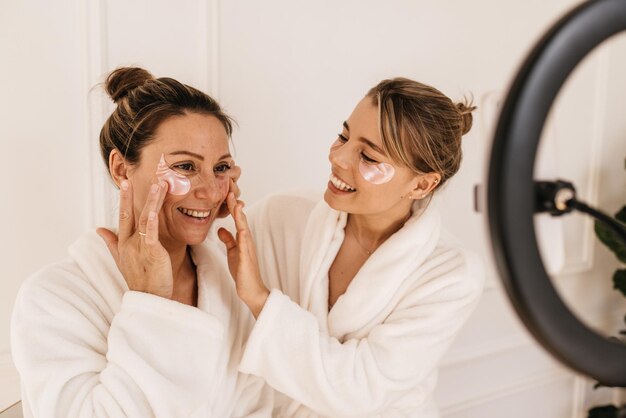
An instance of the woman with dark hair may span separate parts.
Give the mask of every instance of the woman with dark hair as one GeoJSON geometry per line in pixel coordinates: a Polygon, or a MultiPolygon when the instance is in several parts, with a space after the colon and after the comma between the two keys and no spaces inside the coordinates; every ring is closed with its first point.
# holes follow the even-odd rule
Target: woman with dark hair
{"type": "Polygon", "coordinates": [[[240,176],[228,148],[233,123],[210,96],[170,78],[155,78],[142,68],[121,68],[109,74],[105,88],[117,106],[101,130],[100,143],[103,159],[116,186],[120,189],[119,229],[115,232],[101,228],[82,237],[69,248],[69,258],[42,269],[25,281],[18,295],[13,316],[11,338],[13,358],[22,379],[22,403],[25,417],[218,417],[269,416],[273,396],[260,379],[236,371],[253,318],[238,299],[221,247],[204,241],[230,189],[236,191],[234,181],[240,176]]]}
{"type": "Polygon", "coordinates": [[[472,127],[472,105],[454,102],[434,88],[408,79],[397,78],[380,82],[358,103],[330,150],[331,174],[323,201],[283,195],[273,196],[250,210],[250,227],[235,196],[229,193],[228,204],[236,222],[237,238],[222,228],[218,234],[228,250],[229,262],[239,295],[257,319],[248,342],[239,370],[262,377],[276,390],[276,417],[438,417],[438,412],[432,396],[436,381],[436,366],[476,304],[484,281],[481,260],[442,231],[440,218],[429,199],[458,171],[461,160],[461,138],[472,127]]]}

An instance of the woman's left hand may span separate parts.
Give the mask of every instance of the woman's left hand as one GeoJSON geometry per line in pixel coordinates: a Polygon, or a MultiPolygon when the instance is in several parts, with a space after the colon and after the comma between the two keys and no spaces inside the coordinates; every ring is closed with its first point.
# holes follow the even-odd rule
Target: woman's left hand
{"type": "Polygon", "coordinates": [[[257,260],[254,241],[249,229],[246,217],[243,211],[243,202],[237,200],[232,192],[228,192],[227,201],[227,206],[234,219],[237,231],[236,240],[230,232],[223,228],[218,229],[218,235],[220,239],[226,246],[229,269],[235,281],[238,295],[251,311],[256,319],[259,315],[270,293],[262,281],[257,260]]]}

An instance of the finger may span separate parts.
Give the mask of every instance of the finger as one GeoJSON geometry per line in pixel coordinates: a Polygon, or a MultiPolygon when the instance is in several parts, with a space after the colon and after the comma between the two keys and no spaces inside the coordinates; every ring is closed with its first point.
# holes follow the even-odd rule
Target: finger
{"type": "Polygon", "coordinates": [[[97,228],[96,231],[99,236],[103,239],[109,251],[113,257],[117,264],[119,259],[118,246],[118,236],[111,231],[105,228],[97,228]]]}
{"type": "Polygon", "coordinates": [[[228,209],[232,217],[233,216],[234,218],[235,210],[235,206],[237,202],[235,197],[233,193],[229,192],[227,195],[226,201],[228,209]]]}
{"type": "Polygon", "coordinates": [[[255,263],[256,263],[256,252],[254,240],[253,238],[247,222],[247,218],[243,210],[243,206],[239,203],[236,208],[236,216],[239,220],[238,233],[237,237],[239,246],[246,252],[247,259],[255,263]]]}
{"type": "Polygon", "coordinates": [[[247,219],[243,211],[243,202],[239,201],[238,200],[234,208],[234,213],[233,217],[235,221],[235,225],[238,232],[249,230],[247,219]]]}
{"type": "Polygon", "coordinates": [[[139,219],[138,226],[138,231],[148,234],[147,228],[148,220],[150,216],[151,212],[155,212],[160,198],[160,194],[161,190],[159,184],[152,184],[149,191],[147,199],[139,219]]]}
{"type": "Polygon", "coordinates": [[[235,198],[239,198],[241,194],[241,191],[237,183],[236,182],[231,180],[231,182],[232,184],[230,189],[233,193],[235,197],[235,198]]]}
{"type": "Polygon", "coordinates": [[[145,230],[144,242],[148,245],[152,245],[157,243],[159,241],[158,236],[158,215],[156,211],[149,211],[148,218],[145,230]]]}
{"type": "Polygon", "coordinates": [[[159,240],[159,224],[158,215],[162,207],[168,187],[168,183],[164,181],[159,183],[158,198],[155,204],[155,206],[148,214],[148,219],[145,232],[146,233],[145,240],[146,244],[156,244],[159,240]]]}
{"type": "Polygon", "coordinates": [[[227,251],[229,251],[237,247],[237,243],[235,239],[231,233],[227,230],[224,228],[219,228],[218,231],[218,236],[221,241],[225,244],[227,251]]]}
{"type": "Polygon", "coordinates": [[[229,171],[229,177],[235,182],[237,182],[241,175],[241,168],[233,162],[229,171]]]}
{"type": "Polygon", "coordinates": [[[170,184],[165,181],[160,181],[159,184],[159,198],[157,202],[157,205],[156,210],[159,214],[166,196],[169,189],[169,185],[170,184]]]}
{"type": "Polygon", "coordinates": [[[123,242],[131,236],[134,231],[133,192],[132,183],[128,180],[122,180],[120,187],[120,197],[119,220],[119,239],[123,242]]]}

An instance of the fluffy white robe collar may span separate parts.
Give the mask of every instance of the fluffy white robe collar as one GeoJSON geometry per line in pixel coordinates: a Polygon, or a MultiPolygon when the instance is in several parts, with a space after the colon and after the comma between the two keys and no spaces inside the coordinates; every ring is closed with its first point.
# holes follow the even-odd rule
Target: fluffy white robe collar
{"type": "Polygon", "coordinates": [[[316,315],[320,323],[321,329],[342,341],[347,335],[369,328],[374,320],[389,313],[390,301],[410,276],[414,276],[416,270],[433,251],[439,239],[441,221],[438,212],[432,208],[425,210],[416,202],[413,214],[403,227],[382,244],[360,269],[343,295],[338,298],[332,309],[328,313],[328,271],[338,252],[344,239],[347,214],[331,208],[322,200],[316,206],[311,213],[305,229],[302,250],[300,257],[300,305],[316,315]]]}

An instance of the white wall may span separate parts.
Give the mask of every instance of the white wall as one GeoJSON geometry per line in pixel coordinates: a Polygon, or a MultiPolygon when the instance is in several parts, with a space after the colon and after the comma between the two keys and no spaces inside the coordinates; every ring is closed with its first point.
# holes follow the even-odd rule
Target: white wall
{"type": "MultiPolygon", "coordinates": [[[[120,65],[139,64],[159,76],[172,76],[215,95],[240,124],[234,135],[237,162],[243,167],[243,198],[251,203],[274,191],[297,188],[323,189],[328,175],[327,151],[342,123],[365,92],[382,78],[404,75],[433,85],[456,99],[472,93],[478,106],[474,128],[464,141],[465,156],[462,169],[439,199],[448,228],[490,260],[483,215],[473,213],[472,187],[482,183],[497,99],[502,97],[520,60],[549,24],[577,1],[569,0],[496,1],[411,0],[319,0],[315,2],[220,0],[132,0],[59,0],[52,2],[5,0],[0,3],[0,87],[2,184],[6,199],[0,207],[3,228],[0,309],[0,408],[18,397],[14,374],[9,365],[9,318],[14,296],[23,278],[45,264],[62,257],[68,244],[86,229],[112,222],[116,195],[108,183],[97,150],[97,133],[111,106],[97,89],[88,93],[106,72],[120,65]]],[[[479,307],[444,360],[437,395],[446,417],[579,417],[589,402],[606,402],[609,392],[588,392],[588,384],[554,362],[528,336],[511,309],[491,266],[488,285],[479,307]]],[[[590,59],[568,87],[549,140],[559,152],[559,174],[573,176],[589,200],[613,212],[621,207],[625,178],[621,96],[607,86],[618,82],[626,61],[618,53],[625,48],[619,42],[590,59]],[[578,159],[580,155],[598,155],[591,163],[578,159]],[[585,107],[571,105],[585,99],[585,107]],[[606,112],[592,111],[599,106],[606,112]]],[[[614,310],[606,308],[610,272],[617,266],[607,251],[595,243],[588,222],[573,218],[563,226],[572,244],[565,247],[566,270],[556,278],[560,291],[591,326],[606,329],[624,301],[611,294],[614,310]]]]}

